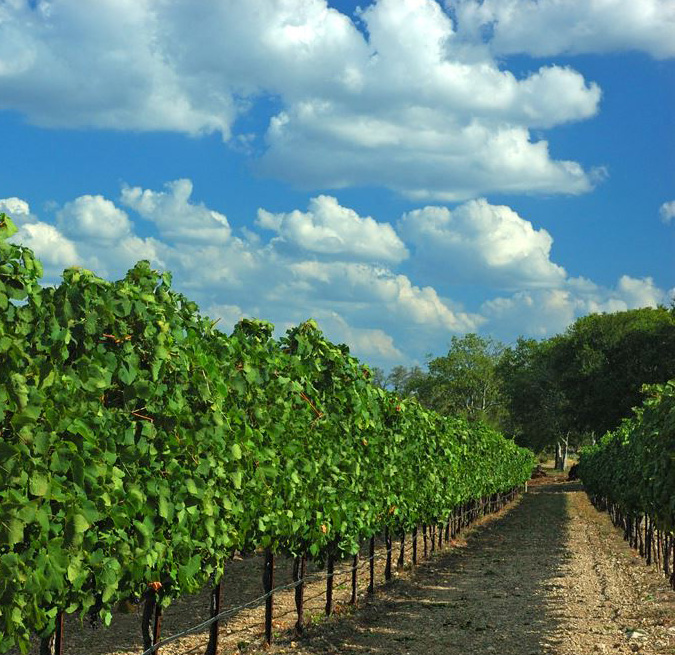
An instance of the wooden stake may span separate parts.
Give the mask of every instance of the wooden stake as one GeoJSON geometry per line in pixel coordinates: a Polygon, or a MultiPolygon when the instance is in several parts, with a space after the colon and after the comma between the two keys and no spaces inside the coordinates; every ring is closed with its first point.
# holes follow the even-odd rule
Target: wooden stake
{"type": "Polygon", "coordinates": [[[298,584],[295,588],[295,602],[297,614],[297,620],[295,626],[295,631],[298,636],[303,634],[304,630],[304,580],[306,568],[306,555],[294,558],[293,569],[293,581],[298,584]]]}
{"type": "MultiPolygon", "coordinates": [[[[219,621],[215,620],[210,626],[209,640],[205,651],[205,655],[217,655],[218,649],[219,621]]],[[[222,582],[220,581],[211,589],[210,608],[210,617],[212,618],[216,616],[220,613],[221,601],[221,592],[222,582]]]]}
{"type": "Polygon", "coordinates": [[[374,593],[374,565],[375,543],[375,538],[373,535],[370,540],[369,551],[370,576],[368,590],[367,590],[369,594],[374,593]]]}
{"type": "Polygon", "coordinates": [[[266,599],[265,620],[265,641],[268,645],[271,644],[272,636],[273,595],[272,591],[274,584],[274,556],[270,548],[265,550],[265,560],[263,574],[263,586],[265,594],[269,594],[266,599]]]}

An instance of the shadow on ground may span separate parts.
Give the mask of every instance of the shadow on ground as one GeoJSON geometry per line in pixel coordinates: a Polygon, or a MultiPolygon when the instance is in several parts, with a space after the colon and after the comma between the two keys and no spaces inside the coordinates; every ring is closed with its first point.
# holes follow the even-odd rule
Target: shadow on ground
{"type": "MultiPolygon", "coordinates": [[[[547,593],[557,585],[556,578],[566,558],[565,540],[568,528],[567,493],[581,488],[580,483],[559,483],[533,487],[510,512],[477,528],[469,537],[465,545],[446,550],[418,568],[412,577],[393,582],[355,614],[310,629],[308,638],[295,645],[293,652],[304,653],[378,654],[473,655],[492,653],[503,655],[531,655],[545,652],[545,637],[555,633],[557,622],[547,602],[547,593]]],[[[283,640],[279,645],[283,653],[283,640]]]]}

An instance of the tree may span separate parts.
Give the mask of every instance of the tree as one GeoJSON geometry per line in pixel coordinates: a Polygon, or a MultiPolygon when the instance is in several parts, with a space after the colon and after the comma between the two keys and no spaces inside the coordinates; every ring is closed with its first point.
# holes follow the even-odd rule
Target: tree
{"type": "Polygon", "coordinates": [[[558,343],[552,362],[558,372],[560,386],[568,399],[574,429],[580,432],[589,432],[599,436],[617,427],[623,418],[631,416],[632,408],[642,404],[641,388],[643,384],[663,383],[675,377],[675,315],[664,307],[639,309],[609,314],[595,314],[580,318],[568,329],[558,343]]]}
{"type": "Polygon", "coordinates": [[[370,379],[371,379],[372,384],[383,389],[387,388],[386,387],[386,377],[383,369],[379,367],[375,366],[371,366],[370,369],[371,375],[370,379]]]}
{"type": "Polygon", "coordinates": [[[401,365],[394,367],[386,378],[386,386],[401,397],[405,397],[411,395],[412,389],[419,378],[423,373],[418,366],[414,366],[409,369],[401,365]]]}
{"type": "Polygon", "coordinates": [[[497,367],[497,374],[501,382],[505,407],[503,429],[521,445],[527,446],[537,453],[554,446],[556,453],[556,467],[563,470],[571,435],[577,435],[571,428],[568,400],[559,383],[558,373],[553,364],[558,337],[541,342],[530,339],[519,339],[515,347],[505,349],[497,367]]]}
{"type": "Polygon", "coordinates": [[[446,356],[434,358],[428,362],[428,373],[409,376],[408,386],[422,404],[443,414],[463,416],[471,421],[482,420],[488,423],[495,424],[499,422],[502,405],[500,382],[495,370],[504,346],[495,340],[470,333],[461,337],[452,337],[451,346],[446,356]]]}
{"type": "Polygon", "coordinates": [[[630,417],[632,408],[641,404],[641,386],[646,383],[662,383],[675,377],[675,312],[660,308],[645,308],[610,314],[595,314],[580,318],[563,334],[541,342],[520,339],[515,347],[506,349],[497,368],[508,410],[505,428],[519,443],[539,451],[554,446],[561,456],[558,464],[563,467],[566,446],[592,439],[616,428],[624,417],[630,417]]]}

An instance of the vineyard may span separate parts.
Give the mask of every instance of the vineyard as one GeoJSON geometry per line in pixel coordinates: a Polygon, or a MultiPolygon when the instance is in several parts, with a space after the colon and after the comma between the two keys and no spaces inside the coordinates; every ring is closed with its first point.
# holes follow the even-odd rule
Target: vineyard
{"type": "Polygon", "coordinates": [[[17,231],[8,216],[0,216],[0,539],[0,653],[17,646],[26,652],[34,635],[49,641],[64,613],[98,617],[107,625],[120,601],[145,602],[149,611],[219,581],[225,566],[235,553],[256,551],[308,558],[320,563],[356,555],[362,543],[379,534],[401,536],[421,526],[447,525],[449,517],[511,491],[530,477],[534,455],[486,426],[436,414],[371,384],[369,368],[350,355],[347,347],[328,342],[311,320],[275,339],[271,323],[242,320],[229,337],[217,330],[214,322],[200,315],[195,304],[171,288],[171,278],[140,261],[121,281],[107,282],[86,269],[66,269],[60,286],[41,286],[42,267],[30,250],[7,241],[17,231]]]}
{"type": "Polygon", "coordinates": [[[582,454],[579,465],[580,476],[596,506],[608,510],[614,523],[623,529],[625,539],[651,564],[653,560],[670,578],[671,584],[675,590],[675,380],[663,385],[654,385],[647,388],[648,397],[631,419],[626,419],[618,429],[605,435],[600,443],[586,449],[582,454]]]}

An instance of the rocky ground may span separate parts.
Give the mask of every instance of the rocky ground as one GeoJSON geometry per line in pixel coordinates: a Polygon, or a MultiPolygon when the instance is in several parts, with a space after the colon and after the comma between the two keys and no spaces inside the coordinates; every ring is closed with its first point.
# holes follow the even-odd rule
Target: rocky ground
{"type": "MultiPolygon", "coordinates": [[[[383,558],[379,560],[375,578],[380,582],[373,597],[366,594],[368,567],[363,563],[359,580],[359,603],[356,609],[349,607],[349,573],[336,578],[336,614],[328,620],[322,619],[325,583],[320,572],[306,588],[308,627],[303,638],[297,638],[290,629],[295,619],[292,591],[278,594],[275,600],[275,641],[270,649],[261,648],[262,608],[241,611],[221,628],[221,653],[313,654],[442,655],[591,655],[597,653],[675,654],[675,594],[655,567],[648,567],[625,543],[607,516],[591,506],[580,484],[548,479],[534,486],[511,507],[483,520],[464,537],[439,551],[412,571],[408,565],[388,584],[383,584],[383,558]]],[[[116,616],[111,628],[93,631],[70,617],[66,623],[64,655],[140,653],[138,607],[129,614],[116,616]]],[[[260,558],[253,558],[232,563],[224,584],[225,607],[239,604],[260,595],[260,558]]],[[[208,597],[207,592],[177,603],[165,614],[163,638],[207,618],[208,597]]],[[[164,655],[204,651],[205,633],[188,636],[161,649],[164,655]]],[[[290,561],[279,561],[276,584],[290,582],[290,561]]]]}

